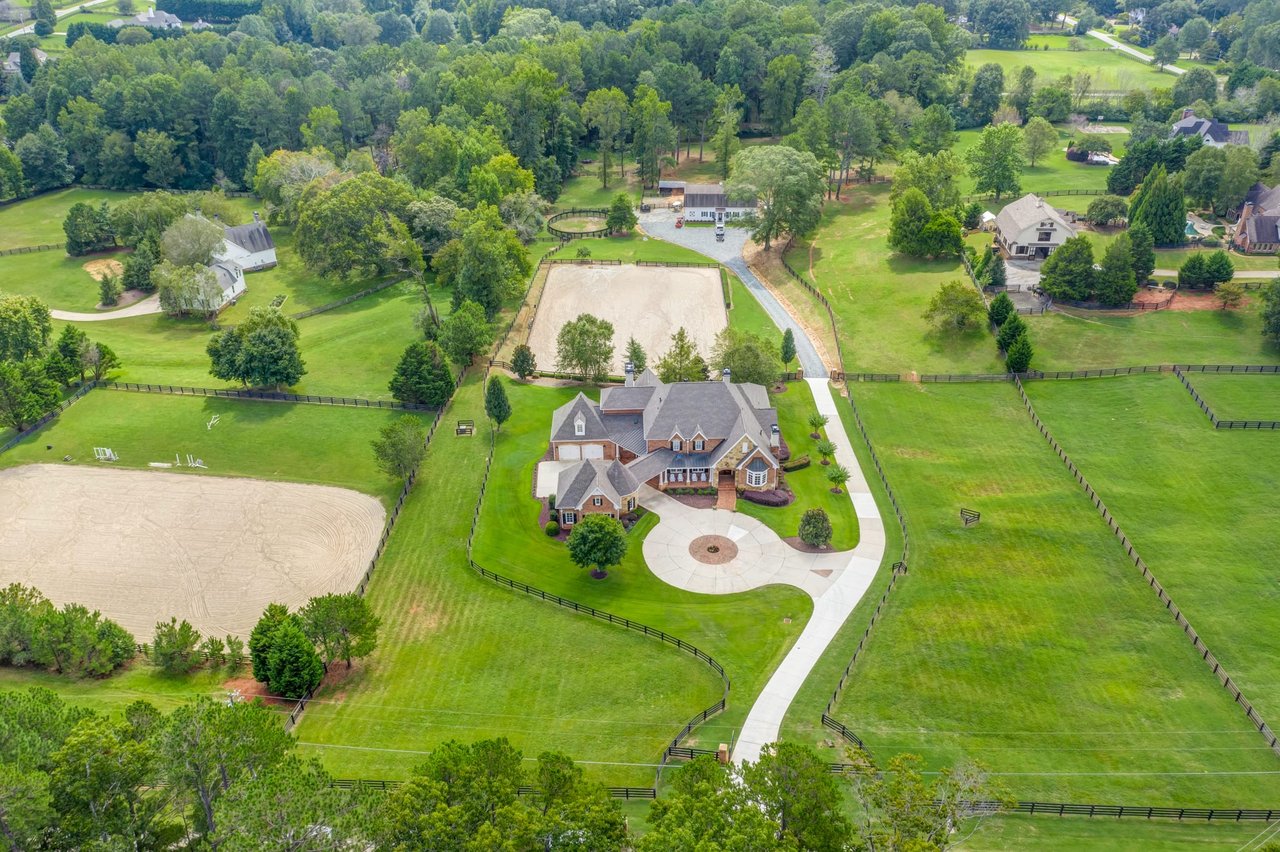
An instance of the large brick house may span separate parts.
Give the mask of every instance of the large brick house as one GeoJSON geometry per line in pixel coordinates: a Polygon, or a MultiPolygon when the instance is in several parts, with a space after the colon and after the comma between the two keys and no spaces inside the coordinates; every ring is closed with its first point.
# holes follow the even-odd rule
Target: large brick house
{"type": "Polygon", "coordinates": [[[1247,193],[1234,231],[1233,242],[1236,248],[1243,253],[1262,254],[1272,254],[1280,250],[1280,185],[1270,188],[1261,183],[1255,183],[1247,193]]]}
{"type": "Polygon", "coordinates": [[[572,525],[583,513],[606,512],[615,516],[635,509],[640,483],[657,489],[734,487],[743,490],[773,490],[778,484],[780,441],[776,411],[770,406],[766,389],[758,384],[733,383],[727,373],[721,381],[665,384],[649,369],[637,377],[628,365],[625,385],[603,389],[598,404],[582,393],[553,413],[550,440],[554,460],[576,463],[560,471],[556,508],[561,525],[572,525]]]}

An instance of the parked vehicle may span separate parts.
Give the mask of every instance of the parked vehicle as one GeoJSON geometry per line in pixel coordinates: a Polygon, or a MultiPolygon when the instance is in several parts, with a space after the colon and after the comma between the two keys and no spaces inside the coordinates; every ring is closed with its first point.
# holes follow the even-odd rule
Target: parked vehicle
{"type": "Polygon", "coordinates": [[[675,224],[675,228],[682,228],[684,223],[684,219],[681,215],[681,217],[677,217],[675,224]]]}

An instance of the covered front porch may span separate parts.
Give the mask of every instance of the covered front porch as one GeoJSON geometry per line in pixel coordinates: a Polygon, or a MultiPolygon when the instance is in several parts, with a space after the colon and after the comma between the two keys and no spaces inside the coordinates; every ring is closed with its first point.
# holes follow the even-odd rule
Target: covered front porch
{"type": "Polygon", "coordinates": [[[659,476],[659,484],[661,488],[671,487],[709,487],[716,481],[710,458],[707,454],[688,454],[674,453],[659,476]]]}

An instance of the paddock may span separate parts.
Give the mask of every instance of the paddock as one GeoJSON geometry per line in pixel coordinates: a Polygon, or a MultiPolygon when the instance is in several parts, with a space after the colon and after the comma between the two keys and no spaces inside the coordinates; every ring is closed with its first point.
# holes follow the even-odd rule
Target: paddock
{"type": "Polygon", "coordinates": [[[556,370],[556,337],[564,324],[587,312],[611,323],[614,328],[614,353],[610,369],[614,375],[622,375],[627,340],[634,336],[646,353],[651,367],[669,347],[672,334],[683,325],[703,356],[709,358],[717,334],[727,326],[728,320],[724,304],[719,269],[712,267],[667,267],[663,266],[559,264],[551,266],[536,312],[528,343],[541,370],[556,370]]]}
{"type": "Polygon", "coordinates": [[[185,618],[204,634],[247,636],[267,604],[278,601],[296,609],[314,595],[354,590],[373,556],[386,512],[375,498],[344,488],[167,472],[34,464],[0,471],[0,584],[21,583],[40,589],[54,604],[80,603],[118,621],[141,642],[150,642],[156,622],[185,618]]]}

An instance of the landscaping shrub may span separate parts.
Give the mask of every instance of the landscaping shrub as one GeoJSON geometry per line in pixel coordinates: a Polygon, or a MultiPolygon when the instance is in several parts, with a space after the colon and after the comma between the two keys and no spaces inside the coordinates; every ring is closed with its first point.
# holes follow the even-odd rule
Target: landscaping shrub
{"type": "Polygon", "coordinates": [[[554,520],[549,520],[544,528],[545,534],[549,537],[553,537],[558,535],[560,531],[560,524],[554,520]]]}
{"type": "Polygon", "coordinates": [[[747,490],[742,492],[741,496],[747,501],[761,505],[773,507],[782,507],[790,504],[795,496],[789,492],[780,490],[760,491],[747,490]]]}
{"type": "Polygon", "coordinates": [[[198,652],[202,636],[186,619],[180,623],[172,616],[169,622],[160,622],[156,624],[151,657],[153,663],[168,674],[186,674],[201,664],[201,659],[198,652]]]}
{"type": "Polygon", "coordinates": [[[783,471],[790,472],[806,468],[812,464],[809,455],[804,455],[799,457],[783,462],[781,466],[783,471]]]}
{"type": "Polygon", "coordinates": [[[123,287],[119,276],[109,274],[105,274],[99,282],[99,291],[100,303],[105,306],[109,306],[116,305],[123,292],[123,287]]]}
{"type": "Polygon", "coordinates": [[[805,511],[799,524],[798,535],[802,542],[812,547],[825,547],[830,544],[833,532],[829,517],[822,508],[813,508],[805,511]]]}
{"type": "Polygon", "coordinates": [[[292,616],[277,627],[271,638],[271,647],[267,663],[269,671],[268,683],[274,694],[291,699],[300,699],[318,686],[324,675],[324,666],[319,654],[293,618],[292,616]]]}

